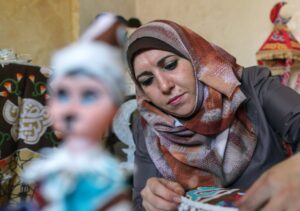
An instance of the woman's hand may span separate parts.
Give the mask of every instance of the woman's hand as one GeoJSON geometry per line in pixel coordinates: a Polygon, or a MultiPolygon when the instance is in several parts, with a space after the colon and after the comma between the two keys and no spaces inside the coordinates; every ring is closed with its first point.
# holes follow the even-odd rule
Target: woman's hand
{"type": "Polygon", "coordinates": [[[159,178],[153,177],[149,179],[148,178],[145,188],[141,191],[141,195],[143,199],[143,204],[144,208],[148,211],[157,210],[177,210],[179,204],[181,200],[180,198],[185,192],[183,187],[178,183],[162,178],[159,178]]]}
{"type": "Polygon", "coordinates": [[[240,209],[241,211],[245,210],[249,211],[263,209],[265,211],[290,210],[300,210],[300,153],[290,158],[275,166],[263,174],[246,193],[246,195],[241,199],[240,203],[240,209]]]}

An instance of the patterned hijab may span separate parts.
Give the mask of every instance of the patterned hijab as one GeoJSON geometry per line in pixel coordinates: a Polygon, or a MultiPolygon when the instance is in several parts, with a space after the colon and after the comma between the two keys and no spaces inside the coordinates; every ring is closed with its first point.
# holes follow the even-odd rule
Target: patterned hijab
{"type": "Polygon", "coordinates": [[[246,98],[240,88],[240,78],[243,70],[236,62],[235,58],[222,49],[210,43],[194,32],[187,28],[170,21],[159,20],[148,23],[139,28],[130,36],[127,49],[127,58],[131,75],[136,84],[138,108],[142,117],[144,135],[148,152],[156,167],[164,177],[178,182],[188,189],[200,186],[227,186],[240,176],[250,162],[256,143],[256,138],[252,125],[247,116],[243,104],[246,98]],[[164,112],[145,100],[145,96],[134,75],[133,62],[136,55],[150,49],[158,49],[173,52],[189,60],[193,66],[196,83],[197,99],[193,115],[184,119],[179,119],[164,112]],[[223,144],[222,148],[218,146],[223,144]]]}

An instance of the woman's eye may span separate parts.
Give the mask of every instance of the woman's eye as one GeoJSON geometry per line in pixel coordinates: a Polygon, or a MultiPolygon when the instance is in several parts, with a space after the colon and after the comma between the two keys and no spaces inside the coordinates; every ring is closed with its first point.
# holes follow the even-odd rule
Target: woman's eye
{"type": "Polygon", "coordinates": [[[68,103],[70,101],[70,97],[67,92],[66,90],[62,89],[58,90],[58,91],[56,95],[59,102],[64,103],[68,103]]]}
{"type": "Polygon", "coordinates": [[[97,101],[98,100],[98,96],[96,92],[91,90],[87,91],[86,91],[82,94],[81,99],[81,103],[85,105],[91,104],[97,101]]]}
{"type": "Polygon", "coordinates": [[[147,86],[151,85],[153,81],[153,77],[150,77],[146,79],[141,81],[140,84],[143,86],[147,86]]]}
{"type": "Polygon", "coordinates": [[[166,70],[174,70],[177,66],[178,60],[175,60],[165,65],[164,68],[166,70]]]}

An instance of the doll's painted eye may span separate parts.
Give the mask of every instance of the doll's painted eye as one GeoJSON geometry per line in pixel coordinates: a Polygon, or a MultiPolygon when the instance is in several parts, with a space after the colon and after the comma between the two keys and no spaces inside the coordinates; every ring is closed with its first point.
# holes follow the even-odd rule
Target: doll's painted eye
{"type": "Polygon", "coordinates": [[[97,101],[98,97],[97,93],[95,91],[91,90],[86,90],[88,91],[83,92],[81,99],[81,104],[82,104],[86,105],[91,104],[97,101]]]}
{"type": "Polygon", "coordinates": [[[66,90],[62,89],[61,89],[59,90],[58,90],[57,94],[57,98],[59,102],[64,103],[68,103],[70,100],[70,98],[66,90]]]}

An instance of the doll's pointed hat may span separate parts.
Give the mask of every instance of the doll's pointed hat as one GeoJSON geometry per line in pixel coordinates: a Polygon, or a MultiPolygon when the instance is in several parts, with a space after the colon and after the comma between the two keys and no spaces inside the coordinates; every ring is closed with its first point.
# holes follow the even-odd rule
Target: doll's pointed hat
{"type": "Polygon", "coordinates": [[[124,46],[126,39],[126,31],[127,21],[123,18],[119,18],[122,16],[117,16],[110,13],[100,13],[96,18],[83,34],[81,35],[80,40],[81,41],[86,41],[103,42],[115,47],[121,48],[124,46]]]}
{"type": "Polygon", "coordinates": [[[124,69],[124,65],[122,53],[122,46],[125,41],[126,35],[125,25],[121,23],[116,16],[106,12],[105,14],[97,18],[83,34],[78,41],[60,50],[53,55],[51,64],[54,70],[51,82],[52,80],[54,85],[58,78],[65,76],[75,71],[79,70],[83,73],[91,76],[102,81],[111,94],[116,104],[119,105],[123,101],[125,92],[124,69]]]}

